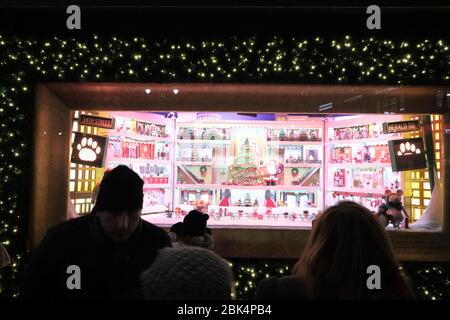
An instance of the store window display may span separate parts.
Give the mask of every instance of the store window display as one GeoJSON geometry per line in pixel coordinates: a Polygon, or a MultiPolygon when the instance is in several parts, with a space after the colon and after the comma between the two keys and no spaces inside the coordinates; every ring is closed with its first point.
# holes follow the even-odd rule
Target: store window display
{"type": "MultiPolygon", "coordinates": [[[[226,113],[226,120],[222,120],[220,114],[194,113],[177,112],[175,118],[163,113],[137,112],[105,112],[101,115],[114,118],[114,127],[105,134],[108,139],[104,170],[109,170],[121,164],[129,167],[144,180],[144,218],[158,225],[169,226],[183,219],[189,211],[196,209],[208,214],[212,225],[288,227],[309,228],[316,216],[327,207],[341,200],[352,200],[363,205],[379,215],[379,209],[386,203],[384,199],[386,190],[404,190],[406,173],[392,171],[389,141],[406,138],[403,133],[384,133],[383,128],[384,123],[402,120],[403,116],[383,115],[311,117],[307,115],[279,120],[273,114],[263,120],[253,120],[238,114],[226,113]]],[[[393,219],[386,219],[396,228],[406,226],[393,219]]],[[[382,218],[391,217],[387,214],[381,214],[382,218]]]]}

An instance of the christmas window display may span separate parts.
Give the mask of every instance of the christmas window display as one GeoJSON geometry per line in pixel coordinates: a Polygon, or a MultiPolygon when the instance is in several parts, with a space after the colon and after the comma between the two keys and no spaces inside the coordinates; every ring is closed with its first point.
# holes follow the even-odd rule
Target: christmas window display
{"type": "MultiPolygon", "coordinates": [[[[402,116],[384,115],[311,117],[277,120],[240,120],[238,114],[232,114],[224,121],[216,117],[197,119],[195,113],[178,113],[178,119],[169,119],[166,114],[143,112],[114,112],[107,115],[113,118],[114,128],[108,131],[107,151],[104,170],[111,169],[118,165],[126,165],[136,172],[144,181],[144,207],[142,211],[146,219],[156,224],[169,226],[181,219],[191,210],[196,208],[210,215],[210,223],[225,226],[311,227],[311,222],[324,208],[342,200],[350,200],[360,203],[376,213],[386,202],[386,193],[404,190],[406,174],[392,170],[389,141],[405,139],[405,132],[385,134],[382,125],[404,119],[402,116]]],[[[402,194],[401,200],[408,196],[402,194]]]]}
{"type": "Polygon", "coordinates": [[[212,217],[211,224],[228,224],[251,225],[255,223],[265,225],[284,226],[289,225],[309,226],[311,221],[322,208],[322,196],[321,188],[323,157],[323,121],[288,122],[259,121],[247,122],[229,120],[225,121],[179,122],[177,126],[176,156],[177,180],[174,203],[174,212],[181,217],[191,209],[200,207],[212,217]]]}
{"type": "Polygon", "coordinates": [[[168,211],[171,198],[170,188],[172,180],[172,167],[171,163],[172,145],[170,134],[173,130],[170,122],[165,117],[148,113],[137,113],[118,112],[110,114],[114,119],[114,128],[108,131],[108,148],[105,166],[107,171],[119,165],[125,165],[137,173],[144,180],[144,191],[143,214],[151,213],[164,212],[168,211]]]}
{"type": "Polygon", "coordinates": [[[383,134],[383,123],[403,119],[398,116],[374,116],[354,117],[343,118],[328,122],[327,148],[329,156],[325,205],[331,205],[341,200],[349,200],[357,202],[376,212],[382,203],[386,190],[402,190],[404,184],[403,173],[392,171],[388,141],[402,138],[401,133],[383,134]]]}

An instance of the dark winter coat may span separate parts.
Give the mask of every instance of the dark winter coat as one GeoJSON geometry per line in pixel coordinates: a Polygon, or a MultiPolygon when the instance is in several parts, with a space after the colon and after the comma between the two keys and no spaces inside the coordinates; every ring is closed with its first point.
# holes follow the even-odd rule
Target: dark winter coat
{"type": "Polygon", "coordinates": [[[282,277],[272,277],[266,278],[260,281],[257,288],[255,296],[255,300],[302,300],[306,299],[305,290],[302,283],[297,276],[286,276],[282,277]]]}
{"type": "Polygon", "coordinates": [[[46,299],[50,298],[63,299],[98,299],[131,298],[139,297],[139,275],[150,266],[160,248],[171,246],[170,240],[166,232],[150,223],[141,220],[136,230],[125,243],[115,243],[104,232],[98,219],[93,213],[86,216],[65,222],[49,229],[26,269],[21,286],[21,297],[28,299],[46,299]],[[73,289],[75,272],[67,268],[72,265],[79,266],[81,289],[73,289]]]}

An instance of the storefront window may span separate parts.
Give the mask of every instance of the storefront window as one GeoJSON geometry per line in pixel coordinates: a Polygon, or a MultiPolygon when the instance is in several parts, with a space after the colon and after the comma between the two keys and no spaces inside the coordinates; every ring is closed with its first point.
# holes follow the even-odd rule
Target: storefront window
{"type": "MultiPolygon", "coordinates": [[[[211,216],[210,225],[232,226],[256,226],[309,228],[316,216],[328,206],[342,200],[350,200],[360,203],[375,213],[385,200],[384,196],[387,191],[402,190],[405,208],[413,221],[418,219],[430,201],[431,193],[425,170],[394,171],[392,141],[421,136],[419,131],[406,131],[407,121],[419,117],[408,115],[295,115],[188,112],[167,113],[101,111],[90,114],[112,120],[113,126],[108,129],[85,125],[78,126],[78,118],[74,118],[73,130],[106,137],[104,160],[101,167],[71,164],[70,183],[71,199],[80,215],[90,212],[95,201],[96,189],[105,171],[124,164],[139,174],[144,181],[144,207],[142,212],[145,219],[161,226],[169,226],[180,220],[195,207],[211,216]],[[387,131],[386,123],[395,123],[396,132],[387,131]]],[[[396,156],[413,152],[419,154],[425,150],[406,141],[396,156]]],[[[440,139],[440,116],[432,117],[435,141],[440,139]]],[[[439,162],[442,157],[439,143],[436,144],[437,171],[441,169],[439,162]]]]}

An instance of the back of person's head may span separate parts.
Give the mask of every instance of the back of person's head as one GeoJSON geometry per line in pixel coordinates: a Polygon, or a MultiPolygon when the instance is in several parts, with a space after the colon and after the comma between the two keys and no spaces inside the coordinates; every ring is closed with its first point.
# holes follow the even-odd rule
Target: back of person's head
{"type": "Polygon", "coordinates": [[[208,215],[196,210],[191,210],[185,217],[182,225],[180,231],[181,236],[197,237],[205,234],[207,227],[207,221],[210,217],[208,215]]]}
{"type": "Polygon", "coordinates": [[[227,262],[212,251],[202,248],[184,246],[186,247],[168,248],[161,249],[151,266],[141,275],[141,287],[144,298],[154,300],[229,300],[231,297],[231,286],[232,276],[230,268],[227,262]]]}
{"type": "Polygon", "coordinates": [[[172,232],[176,234],[177,235],[181,234],[180,233],[181,228],[183,224],[182,222],[178,222],[178,223],[173,224],[171,227],[169,232],[172,232]]]}
{"type": "Polygon", "coordinates": [[[309,298],[318,299],[407,299],[412,297],[399,271],[390,243],[384,230],[373,214],[366,208],[356,203],[349,201],[343,201],[325,210],[318,218],[313,227],[310,238],[305,247],[301,258],[294,268],[294,273],[300,277],[304,284],[309,298]],[[372,273],[367,273],[367,268],[372,265],[378,266],[381,273],[381,290],[374,289],[370,290],[367,285],[367,280],[372,273]]]}
{"type": "Polygon", "coordinates": [[[133,211],[142,209],[143,205],[143,188],[144,182],[135,172],[126,166],[120,165],[105,174],[100,184],[94,209],[94,211],[105,211],[118,214],[124,211],[133,211]]]}
{"type": "Polygon", "coordinates": [[[183,223],[182,222],[178,222],[171,226],[170,230],[169,230],[168,234],[170,238],[172,243],[174,243],[178,241],[178,238],[180,234],[181,228],[183,223]]]}

